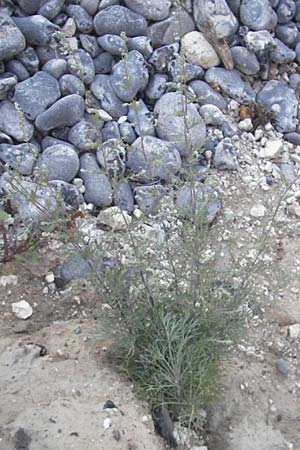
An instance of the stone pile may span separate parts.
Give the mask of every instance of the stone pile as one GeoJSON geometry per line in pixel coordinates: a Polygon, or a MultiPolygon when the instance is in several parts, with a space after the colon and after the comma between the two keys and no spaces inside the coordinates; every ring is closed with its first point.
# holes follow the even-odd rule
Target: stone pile
{"type": "MultiPolygon", "coordinates": [[[[259,106],[262,116],[266,115],[277,131],[285,134],[287,140],[296,145],[300,144],[300,128],[298,118],[298,101],[300,82],[297,65],[300,60],[300,1],[286,0],[183,0],[179,2],[172,0],[2,0],[0,8],[0,169],[2,193],[11,190],[8,176],[11,167],[21,175],[21,187],[30,193],[35,192],[41,204],[49,210],[58,208],[50,194],[60,189],[66,204],[76,208],[82,201],[100,208],[116,205],[131,213],[137,205],[144,212],[154,212],[160,199],[168,193],[168,188],[186,165],[191,152],[198,159],[193,163],[195,179],[201,182],[208,165],[212,163],[217,169],[237,169],[238,163],[232,139],[243,131],[252,131],[250,115],[238,129],[230,118],[227,107],[231,99],[242,105],[259,106]],[[186,96],[179,90],[183,75],[187,85],[186,96]],[[211,139],[210,129],[219,129],[218,139],[211,139]],[[49,187],[37,185],[42,173],[49,187]],[[284,69],[289,63],[289,77],[284,69]],[[184,132],[188,124],[188,136],[184,132]]],[[[13,196],[11,203],[23,219],[35,219],[40,213],[39,207],[28,205],[28,199],[20,191],[13,196]]],[[[191,203],[189,187],[182,185],[177,200],[186,210],[191,203]]],[[[219,199],[213,198],[208,215],[211,222],[220,207],[219,199]]],[[[208,193],[201,183],[196,187],[200,204],[208,193]]]]}

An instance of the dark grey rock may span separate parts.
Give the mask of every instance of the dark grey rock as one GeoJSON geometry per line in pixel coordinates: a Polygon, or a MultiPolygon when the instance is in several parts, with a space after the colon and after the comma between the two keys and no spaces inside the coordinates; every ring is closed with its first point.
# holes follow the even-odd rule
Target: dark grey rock
{"type": "Polygon", "coordinates": [[[71,181],[75,177],[78,172],[79,168],[79,159],[77,154],[75,150],[71,147],[67,145],[58,144],[51,147],[48,147],[41,155],[38,162],[38,166],[45,168],[49,180],[61,180],[67,182],[71,181]]]}
{"type": "Polygon", "coordinates": [[[42,70],[48,73],[54,77],[54,78],[58,79],[64,75],[66,73],[67,69],[67,63],[64,59],[56,58],[58,59],[54,59],[47,62],[43,65],[42,70]]]}
{"type": "Polygon", "coordinates": [[[35,51],[38,57],[38,60],[42,66],[44,64],[48,61],[57,58],[65,58],[65,53],[62,49],[58,48],[54,48],[49,46],[40,46],[36,47],[35,51]]]}
{"type": "Polygon", "coordinates": [[[137,51],[134,50],[129,52],[125,60],[122,60],[113,67],[111,78],[111,84],[117,96],[123,101],[130,102],[136,95],[139,91],[144,89],[147,85],[149,76],[145,63],[144,57],[137,51]]]}
{"type": "Polygon", "coordinates": [[[278,21],[278,23],[285,24],[291,21],[294,16],[296,12],[296,8],[295,1],[293,0],[281,0],[276,10],[278,21]]]}
{"type": "Polygon", "coordinates": [[[41,0],[41,5],[38,11],[38,14],[43,16],[50,20],[51,21],[62,11],[64,4],[64,0],[41,0]]]}
{"type": "Polygon", "coordinates": [[[295,131],[297,124],[297,112],[298,102],[293,89],[291,88],[283,81],[272,80],[267,82],[261,91],[257,94],[256,101],[263,106],[266,110],[270,112],[272,111],[274,115],[271,121],[277,130],[281,132],[286,132],[295,131]]]}
{"type": "Polygon", "coordinates": [[[93,60],[96,74],[110,74],[112,69],[113,61],[113,56],[109,53],[105,52],[100,54],[93,60]]]}
{"type": "Polygon", "coordinates": [[[97,56],[101,51],[101,50],[98,44],[97,39],[95,36],[88,35],[84,34],[80,34],[79,37],[81,44],[84,50],[86,50],[93,58],[97,56]]]}
{"type": "Polygon", "coordinates": [[[154,113],[157,120],[156,130],[158,137],[174,144],[174,145],[184,157],[192,153],[192,152],[201,150],[206,137],[206,127],[204,122],[198,112],[195,104],[189,103],[188,102],[185,113],[184,110],[185,101],[182,95],[178,93],[166,93],[157,102],[154,109],[154,113]],[[189,134],[189,141],[186,143],[186,128],[188,128],[189,134]]]}
{"type": "Polygon", "coordinates": [[[241,0],[227,0],[227,3],[232,12],[236,15],[234,16],[238,16],[241,3],[241,0]]]}
{"type": "Polygon", "coordinates": [[[15,106],[11,101],[6,100],[0,103],[0,131],[2,131],[13,138],[19,142],[29,141],[32,137],[34,132],[34,128],[32,124],[22,115],[22,112],[17,110],[15,106]]]}
{"type": "Polygon", "coordinates": [[[105,142],[111,139],[121,140],[121,136],[118,122],[114,121],[110,121],[106,123],[102,129],[102,137],[103,142],[105,142]]]}
{"type": "Polygon", "coordinates": [[[12,90],[17,83],[18,80],[15,74],[13,74],[8,72],[0,75],[0,100],[8,99],[8,95],[12,90]]]}
{"type": "Polygon", "coordinates": [[[85,105],[82,97],[76,94],[72,94],[62,98],[55,103],[48,109],[44,112],[38,115],[35,122],[36,127],[42,132],[49,131],[55,128],[60,128],[66,126],[66,127],[74,125],[82,119],[84,112],[85,105]]]}
{"type": "Polygon", "coordinates": [[[225,0],[221,0],[209,2],[205,0],[194,0],[193,5],[194,18],[197,27],[201,32],[205,27],[208,16],[215,28],[216,34],[219,38],[228,38],[232,37],[237,30],[238,26],[238,22],[236,18],[228,6],[225,0]]]}
{"type": "Polygon", "coordinates": [[[98,35],[111,34],[119,35],[123,32],[129,37],[145,35],[147,31],[147,22],[145,18],[141,15],[135,13],[129,9],[122,6],[117,5],[108,7],[98,12],[94,19],[94,26],[95,30],[98,35]]]}
{"type": "Polygon", "coordinates": [[[294,46],[292,45],[296,42],[298,35],[298,30],[297,25],[293,22],[289,22],[291,23],[278,25],[275,29],[275,33],[276,37],[282,41],[282,42],[288,46],[294,46]]]}
{"type": "Polygon", "coordinates": [[[66,8],[66,10],[67,14],[74,19],[77,29],[82,33],[91,33],[93,29],[93,21],[92,17],[88,14],[86,10],[79,5],[71,5],[66,8]]]}
{"type": "Polygon", "coordinates": [[[296,59],[299,64],[300,62],[300,44],[299,42],[296,46],[295,50],[296,54],[296,59]]]}
{"type": "Polygon", "coordinates": [[[69,74],[65,74],[59,79],[59,83],[62,95],[65,96],[73,94],[77,94],[83,97],[85,93],[85,88],[84,84],[81,79],[74,75],[69,74]]]}
{"type": "Polygon", "coordinates": [[[99,0],[81,0],[80,2],[80,6],[85,9],[90,16],[94,16],[96,13],[98,9],[99,4],[99,0]]]}
{"type": "Polygon", "coordinates": [[[167,71],[169,62],[175,58],[179,51],[179,45],[178,43],[174,43],[159,48],[155,50],[149,59],[149,63],[153,65],[153,66],[157,72],[165,72],[167,71]]]}
{"type": "Polygon", "coordinates": [[[91,90],[94,95],[101,103],[102,108],[114,118],[118,118],[127,114],[127,107],[123,106],[123,102],[118,98],[111,84],[111,77],[108,75],[96,75],[94,82],[91,85],[91,90]]]}
{"type": "Polygon", "coordinates": [[[13,139],[9,136],[6,134],[2,132],[0,132],[0,143],[3,144],[1,143],[8,144],[13,144],[13,139]]]}
{"type": "Polygon", "coordinates": [[[30,14],[35,14],[38,10],[40,6],[41,0],[17,0],[16,4],[17,3],[25,13],[30,14]]]}
{"type": "Polygon", "coordinates": [[[234,70],[227,70],[223,68],[213,67],[208,69],[205,75],[205,81],[208,83],[217,83],[221,88],[223,92],[240,103],[245,104],[253,103],[255,100],[255,94],[252,88],[248,82],[244,82],[241,77],[238,71],[234,70]]]}
{"type": "Polygon", "coordinates": [[[233,170],[237,169],[239,165],[238,162],[235,149],[230,138],[226,137],[216,146],[213,159],[214,166],[218,169],[223,170],[233,170]]]}
{"type": "Polygon", "coordinates": [[[142,0],[144,1],[136,0],[125,0],[126,6],[137,13],[143,15],[147,20],[154,21],[160,21],[165,19],[168,17],[171,4],[171,0],[142,0]]]}
{"type": "Polygon", "coordinates": [[[33,48],[28,46],[24,51],[17,55],[17,59],[23,64],[31,75],[35,74],[39,69],[39,65],[40,63],[39,58],[36,52],[33,48]]]}
{"type": "Polygon", "coordinates": [[[296,53],[277,38],[274,38],[275,44],[276,44],[276,48],[272,51],[271,56],[272,63],[273,62],[278,63],[280,64],[292,62],[296,57],[296,53]]]}
{"type": "Polygon", "coordinates": [[[95,150],[101,143],[101,132],[97,129],[96,125],[86,120],[82,120],[76,124],[71,128],[69,133],[68,140],[78,148],[82,152],[95,150]]]}
{"type": "Polygon", "coordinates": [[[270,5],[269,0],[242,0],[240,10],[240,18],[242,23],[247,26],[251,29],[256,31],[261,30],[273,30],[277,23],[277,17],[275,12],[270,5]]]}
{"type": "Polygon", "coordinates": [[[247,48],[239,46],[231,47],[231,52],[233,59],[234,63],[234,67],[241,72],[246,75],[254,75],[258,73],[260,69],[260,65],[258,60],[254,53],[250,52],[247,48]]]}
{"type": "Polygon", "coordinates": [[[68,19],[68,15],[66,13],[62,12],[61,12],[53,19],[53,23],[61,27],[63,27],[67,21],[68,19]]]}
{"type": "Polygon", "coordinates": [[[165,92],[167,88],[168,76],[165,74],[161,74],[157,73],[151,76],[147,87],[145,91],[145,93],[148,99],[152,101],[158,100],[165,92]]]}
{"type": "Polygon", "coordinates": [[[0,61],[12,58],[13,57],[25,49],[26,45],[25,37],[15,24],[13,20],[7,15],[0,13],[0,27],[1,31],[0,48],[0,61]]]}
{"type": "Polygon", "coordinates": [[[93,269],[93,266],[91,262],[88,258],[89,252],[87,248],[85,251],[74,253],[65,260],[62,265],[60,269],[60,277],[66,282],[76,279],[84,278],[88,278],[91,273],[93,269]]]}
{"type": "Polygon", "coordinates": [[[143,136],[150,135],[154,136],[155,134],[153,113],[151,113],[146,105],[142,100],[137,100],[133,104],[129,106],[128,115],[128,119],[134,126],[135,131],[138,136],[143,136]]]}
{"type": "Polygon", "coordinates": [[[76,186],[70,183],[65,182],[60,180],[52,180],[48,183],[50,187],[52,187],[63,200],[66,205],[69,205],[75,208],[78,208],[80,204],[82,204],[84,201],[82,194],[81,194],[76,186]]]}
{"type": "Polygon", "coordinates": [[[49,147],[59,144],[66,145],[68,145],[73,148],[73,145],[66,141],[50,136],[47,136],[43,138],[41,142],[42,150],[44,150],[49,147]]]}
{"type": "Polygon", "coordinates": [[[277,358],[275,365],[277,370],[281,375],[286,376],[289,374],[289,365],[288,361],[285,360],[281,358],[279,358],[278,360],[277,358]]]}
{"type": "Polygon", "coordinates": [[[204,76],[204,71],[201,67],[194,64],[184,62],[183,64],[177,59],[173,59],[175,60],[170,61],[168,65],[168,71],[170,74],[173,82],[178,83],[187,83],[193,80],[198,79],[202,79],[204,76]]]}
{"type": "Polygon", "coordinates": [[[96,158],[92,153],[86,153],[80,157],[80,170],[79,175],[82,179],[84,183],[85,188],[85,192],[84,196],[86,203],[91,203],[99,207],[104,207],[112,205],[113,195],[112,188],[108,177],[101,170],[97,163],[96,158]]]}
{"type": "Polygon", "coordinates": [[[146,36],[139,36],[135,37],[129,38],[127,40],[127,45],[128,51],[135,50],[139,51],[144,57],[146,59],[148,59],[151,55],[153,53],[153,49],[151,43],[151,39],[146,36]]]}
{"type": "Polygon", "coordinates": [[[10,59],[6,64],[6,70],[10,73],[15,74],[18,80],[19,81],[23,81],[30,77],[30,75],[29,73],[22,63],[16,59],[10,59]]]}
{"type": "Polygon", "coordinates": [[[121,209],[129,212],[130,214],[134,209],[134,199],[132,189],[130,183],[127,181],[122,181],[116,186],[115,191],[115,204],[121,208],[121,209]]]}
{"type": "Polygon", "coordinates": [[[296,5],[296,7],[295,16],[294,16],[296,21],[299,22],[300,20],[300,4],[297,0],[296,5]]]}
{"type": "Polygon", "coordinates": [[[42,46],[46,46],[50,43],[53,33],[60,31],[60,28],[52,23],[44,17],[40,15],[32,15],[34,16],[20,17],[13,17],[14,22],[23,34],[25,36],[27,44],[31,45],[42,46]]]}
{"type": "Polygon", "coordinates": [[[189,13],[182,8],[175,14],[175,9],[171,9],[171,13],[169,17],[163,21],[157,22],[151,25],[148,30],[148,34],[154,47],[171,44],[175,42],[180,40],[182,36],[190,32],[195,30],[195,24],[189,13]],[[180,33],[178,27],[178,23],[180,23],[180,33]]]}
{"type": "Polygon", "coordinates": [[[128,144],[132,144],[136,139],[137,137],[132,124],[131,124],[127,122],[122,122],[119,126],[120,131],[122,140],[126,143],[128,144]]]}
{"type": "Polygon", "coordinates": [[[211,188],[203,186],[204,185],[197,182],[193,191],[190,186],[183,187],[177,194],[175,203],[179,212],[183,217],[192,218],[194,217],[194,211],[196,212],[197,220],[200,227],[203,223],[210,224],[214,221],[221,209],[221,202],[218,193],[211,188]]]}
{"type": "Polygon", "coordinates": [[[156,185],[143,186],[139,186],[135,187],[134,192],[134,197],[137,204],[140,210],[145,214],[149,214],[153,215],[157,213],[158,211],[161,200],[167,193],[166,189],[160,184],[154,184],[156,185]]]}
{"type": "Polygon", "coordinates": [[[225,121],[221,126],[220,129],[225,137],[231,138],[234,136],[241,136],[241,134],[242,134],[240,130],[233,127],[229,122],[225,121]]]}
{"type": "Polygon", "coordinates": [[[226,109],[227,104],[221,94],[213,89],[209,84],[203,81],[199,80],[195,80],[188,84],[193,90],[197,98],[197,102],[201,105],[211,104],[217,106],[220,110],[226,109]]]}
{"type": "Polygon", "coordinates": [[[97,41],[101,48],[107,52],[113,55],[121,56],[122,52],[126,51],[126,45],[123,40],[121,36],[119,36],[112,34],[106,34],[102,36],[100,36],[97,40],[97,41]]]}
{"type": "Polygon", "coordinates": [[[293,144],[293,145],[300,146],[300,133],[296,132],[289,132],[291,133],[286,133],[284,139],[285,137],[285,140],[293,144]]]}
{"type": "Polygon", "coordinates": [[[37,145],[30,143],[24,143],[17,145],[12,145],[2,143],[4,144],[0,144],[0,160],[19,172],[20,174],[24,175],[28,175],[32,174],[33,168],[39,152],[39,148],[37,145]]]}
{"type": "Polygon", "coordinates": [[[78,77],[86,84],[90,84],[94,81],[95,77],[95,69],[93,60],[89,53],[82,49],[78,49],[68,56],[67,60],[69,72],[74,75],[78,77]]]}
{"type": "Polygon", "coordinates": [[[39,71],[33,76],[22,82],[17,84],[15,88],[15,93],[13,99],[14,102],[18,103],[21,109],[29,120],[34,120],[40,114],[43,112],[60,98],[60,89],[58,81],[51,75],[43,71],[39,71]]]}
{"type": "Polygon", "coordinates": [[[124,145],[117,139],[109,139],[97,148],[97,159],[100,165],[109,176],[112,179],[120,178],[124,175],[125,171],[126,151],[124,145]]]}
{"type": "Polygon", "coordinates": [[[127,166],[130,172],[135,174],[141,182],[151,182],[157,179],[167,182],[171,182],[175,174],[180,170],[181,164],[180,154],[174,145],[152,136],[145,136],[143,139],[139,138],[133,143],[128,152],[127,159],[127,166]]]}

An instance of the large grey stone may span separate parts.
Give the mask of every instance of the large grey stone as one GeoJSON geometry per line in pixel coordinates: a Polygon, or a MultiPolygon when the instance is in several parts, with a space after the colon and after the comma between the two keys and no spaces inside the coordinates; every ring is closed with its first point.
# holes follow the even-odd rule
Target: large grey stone
{"type": "Polygon", "coordinates": [[[185,108],[185,97],[179,93],[166,93],[157,102],[154,109],[154,113],[157,118],[156,130],[158,137],[172,143],[179,151],[184,156],[188,155],[195,151],[200,151],[204,143],[206,136],[206,127],[203,120],[199,114],[195,104],[189,103],[188,102],[185,108]]]}
{"type": "Polygon", "coordinates": [[[67,63],[64,59],[58,58],[46,62],[42,68],[42,70],[48,73],[54,77],[54,78],[58,79],[64,75],[67,71],[67,63]]]}
{"type": "Polygon", "coordinates": [[[218,144],[215,149],[213,161],[215,167],[221,170],[232,170],[237,169],[239,165],[238,162],[235,149],[230,138],[227,137],[218,144]]]}
{"type": "Polygon", "coordinates": [[[111,185],[109,179],[106,174],[102,172],[98,164],[94,155],[90,153],[86,153],[80,157],[80,170],[79,175],[82,179],[84,183],[85,188],[85,192],[84,197],[86,202],[94,204],[95,206],[102,207],[111,206],[113,199],[113,193],[111,185]]]}
{"type": "Polygon", "coordinates": [[[76,26],[78,30],[79,31],[83,33],[91,33],[93,29],[93,20],[86,10],[79,5],[73,5],[75,4],[68,6],[66,9],[67,14],[75,20],[76,26]]]}
{"type": "Polygon", "coordinates": [[[16,58],[23,64],[31,75],[35,74],[39,69],[40,62],[39,57],[36,52],[34,48],[27,46],[25,50],[18,54],[16,58]]]}
{"type": "Polygon", "coordinates": [[[68,282],[74,279],[88,278],[91,273],[93,269],[93,265],[88,256],[89,254],[88,249],[82,249],[81,252],[74,253],[67,258],[63,263],[60,269],[60,275],[62,279],[66,282],[68,282]]]}
{"type": "Polygon", "coordinates": [[[234,63],[234,67],[241,72],[246,75],[254,75],[259,72],[260,68],[259,62],[255,54],[251,52],[246,48],[241,46],[231,47],[231,52],[233,59],[234,63]]]}
{"type": "Polygon", "coordinates": [[[168,76],[165,74],[155,73],[155,74],[151,76],[147,87],[145,91],[145,93],[147,97],[150,101],[154,101],[160,98],[165,92],[167,88],[168,76]]]}
{"type": "Polygon", "coordinates": [[[148,20],[155,21],[159,21],[167,18],[169,14],[169,10],[172,2],[169,0],[125,0],[126,6],[135,12],[144,16],[148,20]]]}
{"type": "Polygon", "coordinates": [[[58,81],[51,75],[43,71],[39,71],[33,76],[24,81],[17,84],[15,88],[15,93],[13,99],[14,102],[18,103],[21,109],[29,120],[33,120],[59,99],[61,95],[58,81]]]}
{"type": "Polygon", "coordinates": [[[168,193],[165,187],[160,184],[153,184],[155,185],[143,186],[139,186],[135,187],[134,192],[134,196],[137,204],[140,210],[145,214],[149,214],[153,215],[157,213],[158,211],[161,199],[168,193]]]}
{"type": "Polygon", "coordinates": [[[82,152],[86,151],[90,151],[96,149],[101,143],[101,135],[100,130],[97,129],[96,125],[91,122],[86,120],[82,120],[73,126],[69,131],[68,140],[78,148],[82,152]]]}
{"type": "Polygon", "coordinates": [[[290,132],[296,130],[297,122],[297,116],[298,102],[293,89],[291,88],[283,81],[272,80],[267,82],[261,91],[257,94],[256,101],[264,107],[268,111],[273,113],[273,117],[271,121],[277,130],[281,132],[290,132]]]}
{"type": "Polygon", "coordinates": [[[133,143],[128,152],[127,161],[127,166],[130,172],[135,174],[141,182],[146,182],[153,181],[157,179],[167,182],[171,182],[175,174],[180,170],[181,164],[181,158],[179,153],[175,146],[170,143],[152,136],[146,136],[143,138],[139,138],[133,143]]]}
{"type": "Polygon", "coordinates": [[[184,187],[176,194],[176,204],[179,214],[187,218],[196,219],[196,223],[200,226],[205,223],[210,224],[214,221],[221,209],[221,202],[219,198],[218,193],[209,187],[206,187],[199,183],[196,183],[194,189],[189,186],[184,187]]]}
{"type": "Polygon", "coordinates": [[[296,5],[294,0],[280,0],[280,2],[276,10],[277,17],[278,19],[278,23],[285,24],[291,21],[293,18],[296,12],[296,5]]]}
{"type": "Polygon", "coordinates": [[[277,17],[275,11],[271,8],[269,0],[242,0],[240,11],[240,18],[242,23],[247,26],[251,29],[256,31],[261,30],[273,30],[277,23],[277,17]]]}
{"type": "Polygon", "coordinates": [[[17,144],[19,145],[4,144],[0,144],[0,160],[7,164],[18,172],[23,175],[28,175],[32,174],[33,168],[39,152],[39,148],[36,144],[28,143],[17,144]]]}
{"type": "Polygon", "coordinates": [[[60,31],[60,28],[41,15],[32,15],[34,16],[22,17],[13,17],[14,21],[25,37],[27,44],[39,46],[46,46],[50,43],[53,33],[60,31]]]}
{"type": "Polygon", "coordinates": [[[110,74],[112,69],[113,61],[113,57],[110,53],[106,52],[103,52],[98,55],[94,58],[94,62],[95,70],[96,74],[110,74]]]}
{"type": "Polygon", "coordinates": [[[238,22],[236,18],[228,6],[225,0],[212,1],[202,0],[194,0],[193,5],[194,17],[196,25],[200,31],[204,31],[207,26],[207,18],[211,21],[216,33],[219,38],[228,38],[232,36],[236,31],[238,27],[238,22]]]}
{"type": "Polygon", "coordinates": [[[111,84],[117,96],[123,101],[130,102],[135,97],[138,92],[147,86],[149,75],[146,67],[144,58],[140,52],[134,50],[129,52],[125,60],[121,61],[114,66],[111,77],[111,84]]]}
{"type": "Polygon", "coordinates": [[[72,126],[81,120],[83,116],[85,107],[84,101],[81,96],[76,94],[72,94],[62,98],[55,103],[48,109],[44,112],[37,116],[35,124],[38,129],[43,132],[49,131],[55,128],[60,128],[66,126],[72,126]]]}
{"type": "Polygon", "coordinates": [[[227,104],[221,94],[213,89],[209,84],[204,81],[198,80],[193,80],[189,85],[193,90],[197,98],[197,102],[201,105],[213,105],[217,107],[222,110],[226,108],[227,104]]]}
{"type": "Polygon", "coordinates": [[[106,34],[102,36],[100,36],[97,40],[97,41],[101,48],[112,55],[121,56],[122,52],[126,51],[126,45],[123,40],[121,36],[119,36],[111,34],[106,34]]]}
{"type": "Polygon", "coordinates": [[[252,88],[248,82],[244,82],[241,77],[239,72],[236,70],[228,70],[223,68],[213,67],[208,69],[205,75],[205,81],[208,83],[212,83],[216,84],[221,87],[222,91],[226,94],[240,103],[245,104],[253,103],[255,99],[255,94],[252,88]]]}
{"type": "Polygon", "coordinates": [[[163,21],[157,22],[149,26],[148,35],[151,39],[152,45],[155,47],[171,44],[177,41],[180,41],[183,35],[190,32],[195,30],[195,24],[189,13],[182,8],[178,12],[172,9],[169,17],[163,21]]]}
{"type": "Polygon", "coordinates": [[[19,82],[20,80],[20,82],[30,77],[29,73],[22,63],[16,59],[12,59],[8,61],[7,61],[5,66],[7,71],[12,74],[16,75],[19,82]]]}
{"type": "Polygon", "coordinates": [[[0,42],[0,61],[4,60],[9,59],[16,55],[25,49],[26,45],[25,37],[15,24],[13,20],[7,15],[0,13],[0,27],[1,31],[0,42]]]}
{"type": "Polygon", "coordinates": [[[75,150],[71,147],[67,145],[58,144],[47,148],[42,154],[39,160],[38,164],[44,168],[45,168],[48,178],[48,180],[61,180],[67,182],[71,181],[75,177],[78,172],[79,168],[79,159],[77,154],[75,150]]]}
{"type": "Polygon", "coordinates": [[[65,74],[59,79],[59,83],[62,95],[65,96],[73,94],[75,94],[79,95],[83,97],[85,93],[85,88],[84,84],[81,79],[74,75],[70,74],[65,74]]]}
{"type": "Polygon", "coordinates": [[[276,37],[282,41],[282,42],[288,46],[293,46],[297,40],[298,36],[298,30],[297,25],[293,22],[291,22],[287,24],[279,24],[275,29],[275,33],[276,37]]]}
{"type": "Polygon", "coordinates": [[[291,49],[278,39],[274,37],[274,40],[276,47],[272,52],[271,55],[271,60],[276,63],[282,64],[291,62],[295,60],[296,56],[296,55],[295,51],[291,49]]]}
{"type": "Polygon", "coordinates": [[[98,35],[111,34],[119,35],[123,32],[130,37],[145,35],[147,31],[147,21],[142,15],[138,14],[123,6],[115,5],[106,8],[98,12],[94,19],[94,26],[95,30],[98,35]]]}
{"type": "Polygon", "coordinates": [[[95,69],[93,60],[89,53],[82,49],[78,49],[68,56],[67,60],[69,71],[71,74],[75,75],[81,79],[85,84],[90,84],[94,81],[95,77],[95,69]]]}
{"type": "Polygon", "coordinates": [[[40,6],[41,2],[41,0],[16,0],[16,3],[20,6],[23,11],[29,15],[31,14],[35,14],[38,10],[40,6]]]}
{"type": "Polygon", "coordinates": [[[30,122],[25,118],[21,111],[17,110],[15,106],[11,101],[5,100],[0,105],[0,130],[13,138],[19,142],[29,141],[32,137],[34,132],[34,128],[30,122]]]}
{"type": "Polygon", "coordinates": [[[106,141],[98,147],[97,152],[97,159],[101,167],[102,167],[106,174],[108,174],[111,179],[115,179],[119,178],[123,176],[125,172],[126,162],[126,150],[122,142],[118,139],[113,138],[106,141]]]}
{"type": "Polygon", "coordinates": [[[133,124],[135,131],[138,136],[155,135],[154,122],[153,114],[149,110],[145,103],[141,100],[134,102],[134,104],[129,106],[128,117],[129,122],[133,124]]]}
{"type": "Polygon", "coordinates": [[[38,14],[43,16],[50,20],[51,21],[62,11],[64,4],[64,0],[41,0],[41,5],[38,11],[38,14]]]}
{"type": "Polygon", "coordinates": [[[102,108],[115,119],[127,114],[127,106],[123,105],[123,103],[116,94],[112,86],[111,82],[111,78],[109,75],[101,74],[96,76],[94,81],[91,85],[91,90],[94,95],[101,103],[102,108]]]}

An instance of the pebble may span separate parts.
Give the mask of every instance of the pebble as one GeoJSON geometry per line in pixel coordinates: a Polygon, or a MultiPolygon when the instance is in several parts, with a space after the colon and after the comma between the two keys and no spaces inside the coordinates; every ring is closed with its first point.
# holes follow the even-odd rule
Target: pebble
{"type": "Polygon", "coordinates": [[[52,130],[56,128],[60,128],[66,126],[72,126],[81,120],[83,116],[85,106],[82,97],[76,94],[72,94],[62,98],[56,102],[48,109],[42,113],[37,116],[35,123],[36,127],[42,132],[46,132],[52,130]]]}
{"type": "Polygon", "coordinates": [[[9,275],[4,275],[0,276],[0,286],[5,287],[11,285],[15,286],[18,285],[19,280],[18,276],[11,274],[9,275]]]}
{"type": "Polygon", "coordinates": [[[235,16],[230,9],[227,4],[226,0],[218,0],[218,2],[208,2],[204,0],[194,0],[193,5],[193,13],[196,25],[201,32],[204,25],[205,26],[207,17],[209,17],[215,27],[215,31],[218,38],[224,38],[226,39],[232,37],[237,30],[238,26],[238,22],[235,16]]]}
{"type": "Polygon", "coordinates": [[[53,273],[54,272],[48,272],[50,273],[46,274],[45,279],[47,283],[53,283],[55,279],[55,277],[53,273]]]}
{"type": "Polygon", "coordinates": [[[300,324],[293,324],[295,325],[290,325],[288,328],[288,336],[292,339],[297,339],[299,337],[300,333],[300,324]]]}
{"type": "Polygon", "coordinates": [[[130,224],[131,224],[132,218],[126,211],[122,211],[119,206],[114,206],[101,211],[100,212],[97,218],[97,223],[101,226],[107,227],[113,231],[118,231],[127,230],[130,224]]]}
{"type": "Polygon", "coordinates": [[[26,45],[26,41],[24,36],[20,30],[15,24],[11,17],[0,12],[0,27],[1,31],[0,50],[0,61],[6,60],[15,56],[25,49],[26,45]]]}
{"type": "Polygon", "coordinates": [[[182,40],[182,48],[184,52],[186,58],[190,63],[198,65],[203,68],[206,69],[210,67],[218,66],[220,64],[220,60],[216,52],[210,43],[206,39],[202,32],[193,31],[185,35],[182,40]]]}
{"type": "Polygon", "coordinates": [[[49,181],[52,180],[61,180],[67,182],[71,181],[75,177],[79,170],[79,158],[75,150],[68,145],[58,144],[47,148],[42,154],[39,160],[39,166],[45,167],[49,181]]]}
{"type": "Polygon", "coordinates": [[[289,366],[288,361],[285,360],[285,359],[279,358],[281,359],[277,359],[275,364],[277,369],[277,370],[281,375],[286,376],[289,374],[289,366]]]}
{"type": "Polygon", "coordinates": [[[280,139],[273,139],[271,140],[267,140],[267,141],[264,148],[263,146],[260,151],[259,156],[262,158],[276,159],[280,156],[283,149],[283,141],[280,139]]]}
{"type": "Polygon", "coordinates": [[[125,7],[118,5],[113,5],[115,6],[110,6],[98,12],[98,13],[94,18],[94,26],[96,33],[100,36],[107,34],[120,35],[122,32],[126,34],[126,36],[131,37],[137,36],[146,35],[147,27],[147,22],[145,18],[141,15],[136,13],[125,7]]]}
{"type": "Polygon", "coordinates": [[[247,118],[239,122],[238,127],[241,131],[250,132],[252,130],[253,126],[251,118],[247,118]]]}
{"type": "Polygon", "coordinates": [[[112,420],[110,418],[106,418],[105,420],[104,418],[103,424],[103,428],[107,430],[107,429],[111,428],[112,424],[112,420]]]}
{"type": "Polygon", "coordinates": [[[265,206],[261,204],[257,204],[253,206],[250,211],[250,215],[255,218],[260,218],[265,216],[266,210],[265,206]]]}
{"type": "Polygon", "coordinates": [[[12,303],[12,311],[18,319],[26,320],[27,319],[31,317],[33,313],[33,310],[31,306],[27,301],[23,300],[20,300],[22,301],[12,303]]]}

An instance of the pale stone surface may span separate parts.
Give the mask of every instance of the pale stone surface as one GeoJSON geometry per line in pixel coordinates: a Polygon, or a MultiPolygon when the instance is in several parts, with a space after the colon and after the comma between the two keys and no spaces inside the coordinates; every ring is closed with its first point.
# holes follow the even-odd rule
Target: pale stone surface
{"type": "Polygon", "coordinates": [[[23,300],[21,300],[21,301],[13,303],[12,304],[12,311],[15,315],[16,317],[20,319],[25,320],[32,316],[33,310],[31,306],[27,301],[23,300]]]}
{"type": "Polygon", "coordinates": [[[263,158],[275,159],[279,157],[281,153],[283,148],[283,144],[282,140],[278,139],[274,139],[272,140],[268,140],[264,148],[261,148],[260,153],[260,157],[263,158]]]}
{"type": "Polygon", "coordinates": [[[126,230],[130,224],[132,220],[132,218],[126,211],[122,211],[118,206],[114,206],[103,210],[100,212],[97,218],[97,224],[108,227],[114,231],[126,230]]]}
{"type": "Polygon", "coordinates": [[[250,215],[255,218],[260,218],[264,216],[266,211],[266,208],[261,204],[257,204],[253,206],[250,211],[250,215]]]}
{"type": "Polygon", "coordinates": [[[220,64],[220,60],[216,52],[210,43],[209,43],[201,32],[194,31],[185,35],[182,40],[182,46],[187,59],[190,63],[198,65],[206,69],[210,67],[218,66],[220,64]]]}

